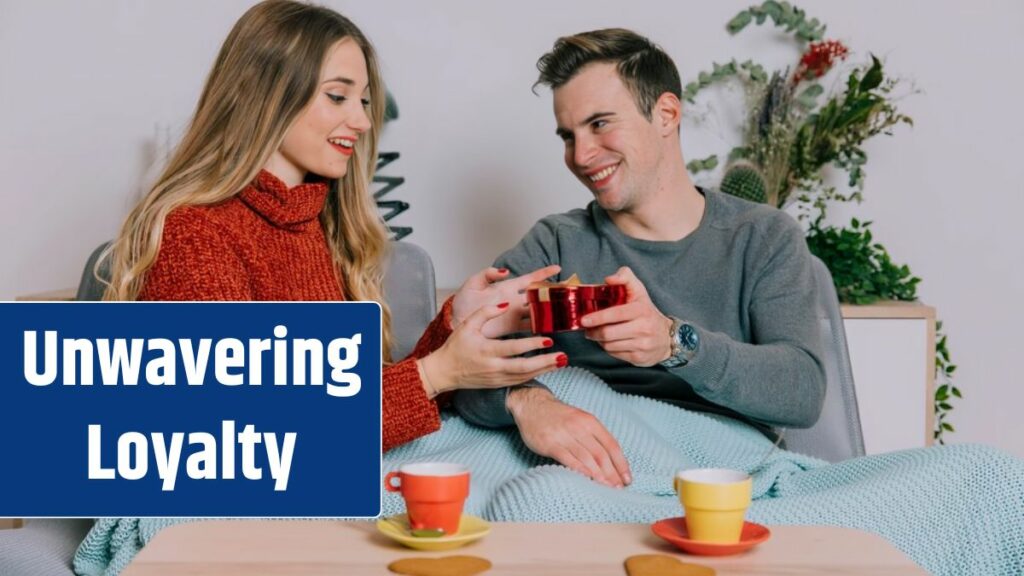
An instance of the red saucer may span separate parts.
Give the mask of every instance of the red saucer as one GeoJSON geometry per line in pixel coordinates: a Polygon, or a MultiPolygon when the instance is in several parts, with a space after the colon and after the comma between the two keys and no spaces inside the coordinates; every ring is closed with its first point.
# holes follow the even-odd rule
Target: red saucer
{"type": "Polygon", "coordinates": [[[750,522],[745,521],[739,542],[726,544],[690,540],[684,516],[660,520],[654,523],[651,527],[653,533],[684,551],[695,555],[718,556],[732,555],[748,550],[769,539],[771,534],[769,529],[764,526],[750,522]]]}

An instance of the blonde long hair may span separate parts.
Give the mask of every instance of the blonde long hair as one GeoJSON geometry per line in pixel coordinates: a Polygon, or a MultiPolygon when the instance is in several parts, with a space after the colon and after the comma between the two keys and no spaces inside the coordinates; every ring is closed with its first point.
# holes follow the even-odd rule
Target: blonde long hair
{"type": "Polygon", "coordinates": [[[329,181],[330,190],[320,218],[346,299],[379,301],[383,309],[385,359],[390,361],[390,313],[383,297],[384,260],[388,249],[388,234],[369,190],[376,162],[379,128],[384,121],[385,93],[373,45],[351,21],[330,9],[287,0],[267,0],[249,9],[235,25],[225,41],[206,82],[190,126],[155,186],[127,217],[118,237],[101,257],[97,271],[109,257],[111,274],[104,300],[135,300],[143,288],[146,273],[157,259],[166,216],[176,208],[187,205],[210,205],[230,199],[250,184],[282,142],[289,127],[316,94],[323,62],[329,49],[342,39],[351,38],[359,45],[366,60],[369,79],[371,128],[359,139],[345,177],[329,181]]]}

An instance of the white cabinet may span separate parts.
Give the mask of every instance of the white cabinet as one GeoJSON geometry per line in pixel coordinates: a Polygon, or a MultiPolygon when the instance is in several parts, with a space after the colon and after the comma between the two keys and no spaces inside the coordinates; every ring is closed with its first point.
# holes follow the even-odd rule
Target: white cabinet
{"type": "Polygon", "coordinates": [[[865,443],[866,453],[873,454],[932,445],[935,344],[935,311],[931,307],[911,302],[887,302],[865,306],[844,305],[842,309],[865,443]]]}

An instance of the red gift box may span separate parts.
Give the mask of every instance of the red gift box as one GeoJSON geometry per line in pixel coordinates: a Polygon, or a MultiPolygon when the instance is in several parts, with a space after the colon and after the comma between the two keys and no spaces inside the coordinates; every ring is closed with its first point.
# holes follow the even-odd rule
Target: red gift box
{"type": "Polygon", "coordinates": [[[582,317],[590,313],[617,305],[625,303],[627,295],[625,285],[571,285],[546,284],[532,286],[527,289],[527,297],[530,308],[532,331],[538,334],[578,330],[582,328],[580,321],[582,317]]]}

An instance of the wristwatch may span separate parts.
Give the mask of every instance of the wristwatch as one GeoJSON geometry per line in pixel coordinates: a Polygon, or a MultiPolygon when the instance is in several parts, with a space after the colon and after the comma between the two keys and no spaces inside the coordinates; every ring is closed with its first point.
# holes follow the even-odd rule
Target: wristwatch
{"type": "Polygon", "coordinates": [[[687,365],[695,356],[699,346],[700,340],[697,330],[690,324],[675,317],[670,317],[672,324],[670,328],[671,348],[670,356],[659,364],[666,368],[677,368],[687,365]]]}

